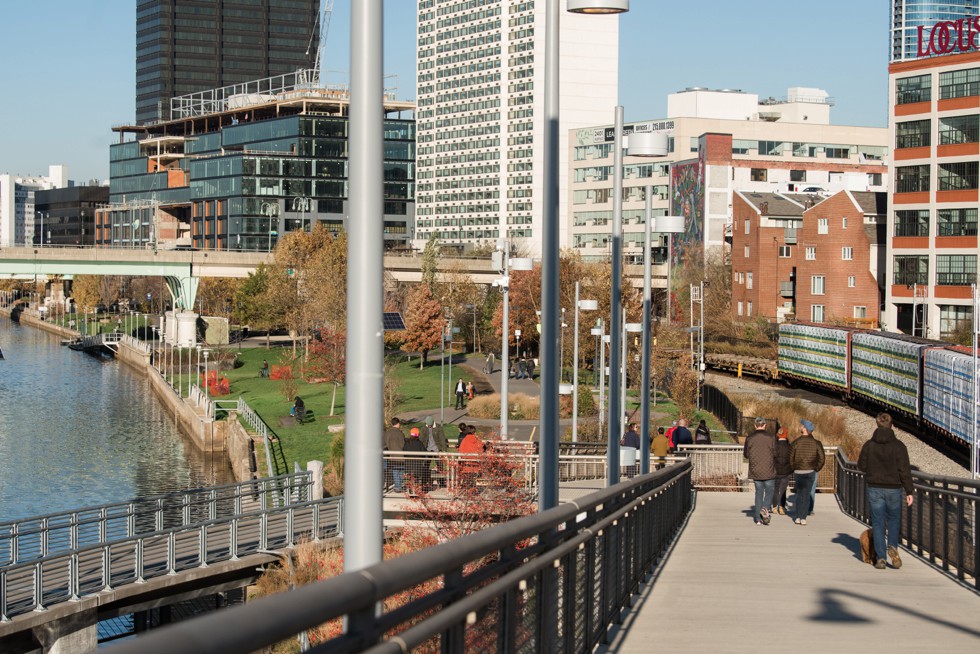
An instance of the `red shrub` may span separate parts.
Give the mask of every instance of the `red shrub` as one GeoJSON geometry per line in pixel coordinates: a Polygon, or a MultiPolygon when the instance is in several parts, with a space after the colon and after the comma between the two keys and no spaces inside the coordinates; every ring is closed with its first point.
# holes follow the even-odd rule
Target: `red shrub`
{"type": "Polygon", "coordinates": [[[274,380],[291,379],[293,378],[293,371],[290,366],[278,365],[272,365],[270,373],[270,379],[274,380]]]}

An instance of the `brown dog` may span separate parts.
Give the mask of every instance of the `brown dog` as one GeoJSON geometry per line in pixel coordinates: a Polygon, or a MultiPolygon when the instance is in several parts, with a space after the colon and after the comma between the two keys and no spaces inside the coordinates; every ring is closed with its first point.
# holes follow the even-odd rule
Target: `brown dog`
{"type": "Polygon", "coordinates": [[[862,533],[860,537],[861,550],[862,560],[866,563],[874,565],[877,560],[876,552],[874,546],[872,529],[869,528],[862,533]]]}

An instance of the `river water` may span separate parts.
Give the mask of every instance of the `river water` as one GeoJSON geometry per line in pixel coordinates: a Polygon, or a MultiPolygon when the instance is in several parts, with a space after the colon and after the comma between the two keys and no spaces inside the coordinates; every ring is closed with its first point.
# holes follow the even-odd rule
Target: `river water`
{"type": "Polygon", "coordinates": [[[0,316],[0,346],[5,358],[0,361],[0,522],[8,520],[113,502],[146,495],[230,482],[232,477],[223,453],[212,457],[203,455],[181,436],[172,418],[154,396],[146,379],[118,360],[96,358],[61,346],[58,338],[32,327],[22,326],[0,316]]]}

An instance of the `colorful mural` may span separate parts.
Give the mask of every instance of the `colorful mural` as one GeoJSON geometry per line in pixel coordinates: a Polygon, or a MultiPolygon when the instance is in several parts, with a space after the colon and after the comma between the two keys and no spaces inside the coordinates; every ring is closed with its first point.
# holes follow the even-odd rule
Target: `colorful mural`
{"type": "Polygon", "coordinates": [[[671,194],[670,215],[684,216],[685,232],[675,236],[673,241],[675,261],[679,261],[685,249],[693,246],[702,247],[704,236],[704,165],[703,154],[696,160],[676,163],[671,166],[671,194]]]}

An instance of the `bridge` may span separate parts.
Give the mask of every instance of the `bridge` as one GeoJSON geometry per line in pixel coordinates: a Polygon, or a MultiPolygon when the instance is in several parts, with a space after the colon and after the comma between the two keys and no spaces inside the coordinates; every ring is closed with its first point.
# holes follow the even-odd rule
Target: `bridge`
{"type": "MultiPolygon", "coordinates": [[[[594,651],[649,651],[654,641],[665,651],[757,651],[760,644],[804,650],[874,650],[887,641],[890,649],[921,651],[941,642],[944,651],[975,651],[980,639],[980,598],[977,500],[980,483],[915,473],[915,502],[903,517],[903,569],[880,571],[861,562],[858,536],[869,522],[863,475],[839,451],[829,456],[821,485],[834,492],[819,494],[815,516],[803,527],[780,515],[768,527],[756,526],[751,515],[752,496],[744,488],[744,464],[737,446],[693,446],[662,470],[603,489],[601,455],[562,455],[562,503],[558,507],[320,583],[154,631],[117,647],[119,652],[252,652],[333,620],[343,620],[348,629],[325,644],[326,651],[594,651]],[[414,588],[416,598],[399,607],[391,598],[414,588]]],[[[67,518],[44,517],[48,537],[37,536],[41,521],[19,526],[14,554],[0,568],[3,620],[0,624],[0,650],[16,652],[14,635],[59,634],[51,626],[79,611],[95,617],[130,611],[253,579],[256,565],[273,561],[271,550],[287,550],[300,532],[328,537],[341,534],[340,507],[283,489],[284,479],[270,480],[250,507],[248,485],[234,491],[191,491],[181,502],[152,500],[152,509],[104,509],[67,518]],[[313,505],[334,520],[309,517],[313,505]]],[[[298,474],[287,485],[304,488],[308,478],[298,474]]],[[[533,478],[533,463],[519,474],[533,478]]],[[[513,456],[530,459],[534,454],[514,451],[513,456]]]]}

